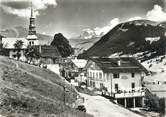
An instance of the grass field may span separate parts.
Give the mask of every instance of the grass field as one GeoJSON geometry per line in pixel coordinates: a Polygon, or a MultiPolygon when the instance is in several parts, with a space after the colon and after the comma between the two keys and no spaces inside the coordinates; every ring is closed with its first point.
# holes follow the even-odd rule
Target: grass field
{"type": "Polygon", "coordinates": [[[82,117],[80,116],[87,117],[91,116],[80,112],[76,111],[69,106],[64,105],[64,83],[66,86],[66,90],[69,91],[65,93],[65,101],[67,105],[70,105],[74,103],[76,99],[77,93],[75,89],[68,84],[64,82],[64,81],[61,77],[54,73],[48,70],[40,68],[39,67],[20,62],[12,60],[10,60],[5,57],[0,56],[0,110],[0,114],[7,116],[14,117],[32,117],[30,116],[44,117],[48,116],[52,117],[56,116],[57,117],[82,117]]]}

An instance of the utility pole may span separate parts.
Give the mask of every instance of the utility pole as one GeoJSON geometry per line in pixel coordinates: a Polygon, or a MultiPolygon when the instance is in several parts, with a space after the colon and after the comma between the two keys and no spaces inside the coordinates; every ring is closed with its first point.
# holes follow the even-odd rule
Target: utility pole
{"type": "Polygon", "coordinates": [[[66,104],[65,99],[65,89],[66,87],[64,85],[64,106],[66,104]]]}
{"type": "Polygon", "coordinates": [[[65,91],[66,93],[66,89],[65,78],[64,81],[64,87],[63,85],[64,91],[64,107],[66,105],[66,101],[65,96],[66,96],[65,91]]]}
{"type": "Polygon", "coordinates": [[[110,74],[111,78],[110,76],[111,80],[110,79],[111,82],[111,98],[112,96],[112,76],[110,74]]]}

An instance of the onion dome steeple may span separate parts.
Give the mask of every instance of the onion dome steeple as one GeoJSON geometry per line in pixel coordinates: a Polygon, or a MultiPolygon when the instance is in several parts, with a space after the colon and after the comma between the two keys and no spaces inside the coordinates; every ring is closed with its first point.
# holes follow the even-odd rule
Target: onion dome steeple
{"type": "Polygon", "coordinates": [[[29,30],[27,38],[28,42],[29,40],[29,45],[39,45],[39,42],[36,34],[36,30],[35,19],[34,12],[32,4],[32,1],[31,3],[31,14],[29,20],[30,21],[29,24],[29,30]]]}

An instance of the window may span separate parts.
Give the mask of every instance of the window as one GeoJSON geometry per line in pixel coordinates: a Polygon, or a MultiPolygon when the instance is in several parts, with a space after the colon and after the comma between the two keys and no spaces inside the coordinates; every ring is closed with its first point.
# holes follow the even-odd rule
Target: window
{"type": "Polygon", "coordinates": [[[89,77],[92,77],[92,73],[90,71],[89,73],[89,77]]]}
{"type": "Polygon", "coordinates": [[[135,87],[135,83],[132,83],[131,86],[133,90],[135,87]]]}
{"type": "Polygon", "coordinates": [[[102,73],[99,73],[99,77],[101,81],[102,78],[102,73]]]}
{"type": "Polygon", "coordinates": [[[98,79],[98,72],[96,72],[96,79],[98,79]]]}
{"type": "Polygon", "coordinates": [[[12,56],[14,57],[12,58],[16,58],[16,55],[14,53],[12,56]]]}
{"type": "Polygon", "coordinates": [[[104,72],[103,76],[103,80],[106,81],[106,74],[104,72]]]}
{"type": "Polygon", "coordinates": [[[93,82],[93,87],[95,87],[95,82],[93,82]]]}
{"type": "Polygon", "coordinates": [[[90,85],[92,88],[93,84],[92,81],[90,81],[90,85]]]}
{"type": "Polygon", "coordinates": [[[109,76],[110,76],[107,72],[106,77],[108,82],[109,80],[109,76]]]}
{"type": "Polygon", "coordinates": [[[93,78],[95,78],[95,73],[93,71],[93,78]]]}
{"type": "Polygon", "coordinates": [[[118,84],[115,84],[115,91],[116,91],[120,90],[118,88],[118,84]]]}
{"type": "Polygon", "coordinates": [[[114,73],[113,76],[113,78],[119,78],[119,73],[114,73]]]}
{"type": "Polygon", "coordinates": [[[102,83],[100,83],[100,88],[103,88],[104,86],[104,84],[102,83]]]}
{"type": "Polygon", "coordinates": [[[135,77],[135,73],[131,73],[131,77],[134,78],[135,77]]]}

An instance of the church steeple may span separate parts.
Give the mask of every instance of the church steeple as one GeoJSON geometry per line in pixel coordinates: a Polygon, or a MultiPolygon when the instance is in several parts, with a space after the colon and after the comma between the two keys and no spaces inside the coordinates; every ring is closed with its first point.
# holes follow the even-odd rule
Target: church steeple
{"type": "Polygon", "coordinates": [[[30,21],[29,24],[29,30],[28,34],[27,39],[28,40],[30,45],[39,45],[38,39],[36,34],[36,30],[35,19],[33,7],[32,2],[31,3],[31,12],[29,20],[30,21]]]}
{"type": "Polygon", "coordinates": [[[31,4],[31,17],[33,17],[33,12],[32,1],[31,4]]]}
{"type": "Polygon", "coordinates": [[[30,18],[29,31],[29,35],[36,35],[36,31],[35,20],[33,8],[32,3],[31,1],[31,14],[30,18]]]}

